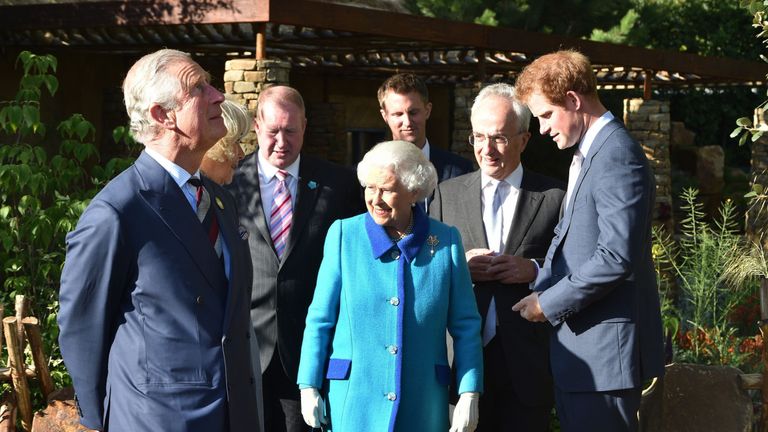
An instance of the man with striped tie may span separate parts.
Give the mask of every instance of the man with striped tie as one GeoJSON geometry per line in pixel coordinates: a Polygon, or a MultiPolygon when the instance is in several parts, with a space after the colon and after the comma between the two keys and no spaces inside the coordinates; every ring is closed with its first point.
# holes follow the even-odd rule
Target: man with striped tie
{"type": "Polygon", "coordinates": [[[133,137],[145,146],[135,163],[106,185],[85,209],[75,230],[67,235],[67,254],[60,285],[59,340],[63,358],[73,381],[82,425],[93,430],[187,432],[218,431],[260,431],[257,404],[258,391],[251,370],[249,300],[252,276],[247,243],[239,235],[234,199],[210,179],[200,176],[199,167],[206,151],[227,133],[220,108],[225,97],[209,83],[209,76],[187,53],[166,49],[142,57],[129,71],[124,83],[125,100],[133,137]]]}
{"type": "Polygon", "coordinates": [[[299,92],[288,86],[274,86],[266,89],[260,94],[255,122],[259,150],[243,159],[229,188],[237,198],[241,225],[247,229],[254,271],[251,313],[261,352],[265,416],[265,429],[269,431],[306,431],[308,427],[302,419],[296,382],[300,351],[307,311],[313,296],[326,233],[332,222],[363,211],[359,184],[352,172],[340,166],[301,154],[306,126],[305,105],[299,92]]]}

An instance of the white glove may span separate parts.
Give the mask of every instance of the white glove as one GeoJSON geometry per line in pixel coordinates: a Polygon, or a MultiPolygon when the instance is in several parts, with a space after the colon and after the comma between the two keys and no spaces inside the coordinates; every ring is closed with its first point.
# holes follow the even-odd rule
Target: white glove
{"type": "Polygon", "coordinates": [[[472,432],[477,428],[479,417],[479,400],[480,394],[477,392],[466,392],[461,394],[454,410],[450,431],[448,432],[472,432]]]}
{"type": "Polygon", "coordinates": [[[320,428],[321,423],[325,424],[327,423],[323,411],[323,400],[316,388],[310,387],[308,388],[300,389],[300,393],[301,413],[306,424],[313,428],[320,428]]]}

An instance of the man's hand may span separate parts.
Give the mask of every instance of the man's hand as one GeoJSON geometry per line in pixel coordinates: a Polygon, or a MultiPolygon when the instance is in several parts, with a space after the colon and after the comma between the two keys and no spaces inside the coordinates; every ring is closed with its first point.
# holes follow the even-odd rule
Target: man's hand
{"type": "Polygon", "coordinates": [[[525,283],[530,283],[536,278],[537,270],[534,262],[529,259],[517,256],[501,254],[503,255],[494,256],[490,265],[487,270],[488,273],[492,274],[494,279],[504,284],[525,283]]]}
{"type": "Polygon", "coordinates": [[[516,312],[520,312],[521,317],[529,321],[536,322],[545,322],[546,318],[540,306],[538,298],[538,292],[533,292],[533,293],[523,298],[519,302],[512,306],[512,310],[516,312]]]}
{"type": "Polygon", "coordinates": [[[485,282],[495,280],[494,276],[487,271],[492,262],[496,253],[489,249],[476,248],[466,251],[465,255],[471,276],[473,282],[485,282]]]}

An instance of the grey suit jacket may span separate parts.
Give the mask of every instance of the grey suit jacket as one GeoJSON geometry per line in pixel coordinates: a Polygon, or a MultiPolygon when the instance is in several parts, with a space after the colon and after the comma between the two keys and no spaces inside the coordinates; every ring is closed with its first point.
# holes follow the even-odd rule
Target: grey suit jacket
{"type": "Polygon", "coordinates": [[[536,289],[541,291],[539,301],[546,317],[554,327],[551,349],[552,372],[558,387],[565,391],[606,391],[639,387],[646,378],[663,375],[663,344],[658,293],[651,253],[651,226],[655,192],[654,177],[642,149],[619,122],[615,120],[605,126],[597,135],[584,161],[567,209],[555,231],[556,235],[547,253],[545,265],[537,278],[536,289]]]}
{"type": "Polygon", "coordinates": [[[341,166],[305,155],[300,156],[299,181],[291,229],[282,260],[277,257],[270,235],[260,196],[257,156],[255,152],[242,161],[229,188],[236,197],[241,224],[249,234],[249,243],[254,273],[251,303],[251,315],[260,348],[260,357],[262,372],[267,368],[277,346],[283,367],[288,377],[295,380],[297,373],[306,315],[313,296],[326,233],[333,221],[363,212],[359,183],[351,171],[341,166]]]}
{"type": "MultiPolygon", "coordinates": [[[[483,282],[473,284],[479,309],[484,321],[492,297],[495,297],[498,323],[497,337],[501,340],[510,374],[514,377],[514,389],[519,399],[529,405],[546,405],[552,403],[552,384],[548,361],[549,328],[547,324],[529,322],[511,310],[512,305],[530,293],[528,284],[504,284],[496,282],[483,282]]],[[[525,169],[515,213],[503,254],[515,255],[542,261],[553,236],[553,230],[558,221],[559,211],[564,194],[563,185],[555,180],[525,169]]],[[[459,229],[465,250],[489,247],[482,219],[481,190],[481,176],[479,170],[444,182],[439,185],[430,208],[430,215],[459,229]]]]}

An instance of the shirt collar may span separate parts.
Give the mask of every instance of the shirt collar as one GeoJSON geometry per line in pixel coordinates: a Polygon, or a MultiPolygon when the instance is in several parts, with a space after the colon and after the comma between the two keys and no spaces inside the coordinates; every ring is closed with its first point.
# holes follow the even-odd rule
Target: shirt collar
{"type": "Polygon", "coordinates": [[[515,170],[511,173],[505,178],[501,180],[497,180],[487,175],[481,171],[481,184],[483,189],[491,185],[495,185],[501,181],[507,182],[511,186],[518,191],[520,189],[524,170],[521,162],[515,170]]]}
{"type": "Polygon", "coordinates": [[[190,178],[194,176],[200,178],[199,168],[194,174],[191,174],[178,165],[172,162],[156,151],[150,148],[145,147],[144,151],[166,170],[180,188],[183,188],[190,178]]]}
{"type": "Polygon", "coordinates": [[[412,262],[427,239],[429,224],[429,219],[419,205],[412,207],[413,215],[413,232],[402,239],[395,245],[383,226],[377,224],[370,215],[370,213],[366,213],[365,218],[365,227],[368,238],[370,242],[374,259],[378,259],[393,247],[397,247],[408,263],[412,262]]]}
{"type": "Polygon", "coordinates": [[[430,145],[428,139],[425,138],[425,143],[421,150],[423,154],[424,154],[427,160],[430,160],[430,145]]]}
{"type": "Polygon", "coordinates": [[[585,134],[582,140],[579,144],[578,148],[583,157],[587,157],[586,156],[595,138],[602,128],[615,118],[610,111],[606,111],[603,115],[596,120],[590,127],[585,134]]]}
{"type": "MultiPolygon", "coordinates": [[[[257,149],[258,163],[258,170],[267,184],[272,180],[279,169],[267,161],[257,149]]],[[[283,170],[289,173],[293,178],[298,179],[299,177],[299,166],[301,157],[300,154],[294,162],[283,170]]]]}

